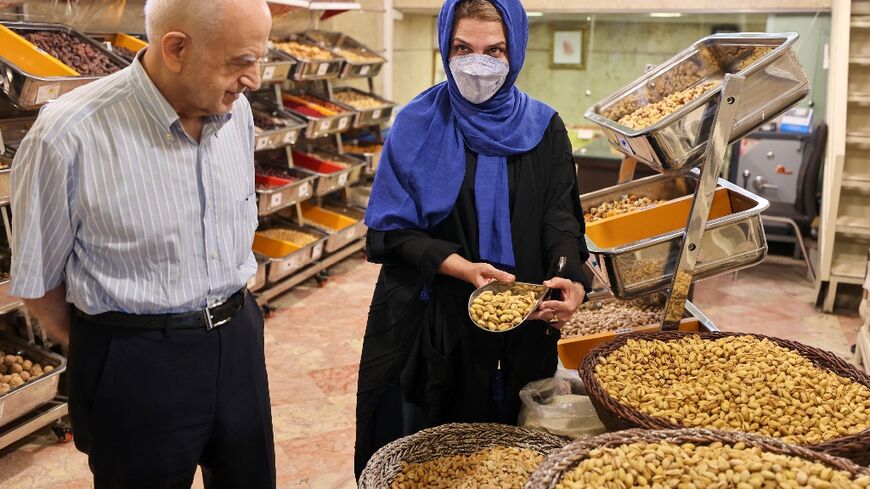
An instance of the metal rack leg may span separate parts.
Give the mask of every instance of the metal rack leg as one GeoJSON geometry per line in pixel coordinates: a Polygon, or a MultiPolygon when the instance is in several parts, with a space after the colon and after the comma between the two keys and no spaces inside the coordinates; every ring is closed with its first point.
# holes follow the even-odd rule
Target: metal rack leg
{"type": "Polygon", "coordinates": [[[738,75],[726,75],[721,89],[720,100],[713,122],[713,128],[700,171],[701,177],[695,192],[688,221],[680,247],[677,251],[671,289],[662,320],[662,330],[676,330],[682,318],[710,210],[727,147],[739,104],[738,98],[742,91],[745,78],[738,75]]]}

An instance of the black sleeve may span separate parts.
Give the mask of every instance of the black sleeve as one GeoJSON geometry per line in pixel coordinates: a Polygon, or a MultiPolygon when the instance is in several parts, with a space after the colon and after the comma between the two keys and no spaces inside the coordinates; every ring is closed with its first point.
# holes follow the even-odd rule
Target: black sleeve
{"type": "Polygon", "coordinates": [[[369,229],[367,233],[366,250],[368,260],[374,263],[413,266],[419,268],[425,284],[429,284],[446,258],[460,250],[460,246],[454,243],[433,238],[423,231],[413,230],[378,231],[369,229]]]}
{"type": "Polygon", "coordinates": [[[580,203],[575,164],[570,143],[564,124],[557,114],[548,130],[551,150],[550,175],[544,214],[543,245],[547,253],[547,258],[553,269],[559,257],[564,256],[568,259],[564,274],[570,280],[582,283],[588,293],[591,289],[591,282],[584,272],[584,264],[589,255],[585,240],[585,224],[580,203]]]}

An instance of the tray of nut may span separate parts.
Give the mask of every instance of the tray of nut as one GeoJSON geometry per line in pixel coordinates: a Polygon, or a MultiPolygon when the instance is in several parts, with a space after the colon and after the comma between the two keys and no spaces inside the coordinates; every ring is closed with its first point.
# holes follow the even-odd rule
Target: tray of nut
{"type": "Polygon", "coordinates": [[[314,30],[308,30],[302,34],[314,42],[328,49],[346,61],[338,77],[345,78],[373,77],[380,72],[382,65],[386,62],[385,58],[358,41],[342,33],[314,30]]]}
{"type": "Polygon", "coordinates": [[[255,234],[253,245],[254,251],[271,259],[267,274],[268,281],[273,283],[282,279],[311,263],[321,258],[327,237],[325,233],[309,226],[299,226],[288,221],[277,219],[272,219],[264,224],[264,229],[258,230],[255,234]]]}
{"type": "Polygon", "coordinates": [[[256,191],[258,195],[258,214],[262,216],[270,214],[309,198],[314,195],[314,190],[317,184],[318,176],[298,169],[280,165],[267,162],[257,162],[255,166],[255,173],[256,191]]]}
{"type": "Polygon", "coordinates": [[[66,361],[63,357],[0,332],[0,404],[3,408],[0,412],[0,426],[3,426],[29,412],[35,408],[53,399],[58,393],[59,376],[65,371],[66,361]]]}
{"type": "Polygon", "coordinates": [[[292,34],[279,41],[273,41],[274,48],[298,62],[291,72],[291,78],[295,80],[313,80],[337,78],[346,60],[330,50],[320,46],[299,35],[292,34]]]}
{"type": "Polygon", "coordinates": [[[471,295],[468,302],[468,314],[474,324],[485,331],[498,333],[510,331],[520,326],[540,305],[549,289],[542,285],[519,282],[509,283],[495,281],[474,291],[471,295]]]}
{"type": "Polygon", "coordinates": [[[308,122],[284,110],[269,110],[266,106],[255,101],[251,104],[255,129],[255,151],[273,149],[295,144],[301,132],[307,129],[308,122]]]}
{"type": "Polygon", "coordinates": [[[14,22],[0,22],[0,79],[4,80],[0,87],[16,106],[24,110],[32,110],[80,86],[117,71],[129,65],[128,61],[109,51],[98,42],[64,25],[14,22]]]}
{"type": "Polygon", "coordinates": [[[273,47],[271,42],[266,55],[259,60],[261,81],[263,84],[280,83],[287,79],[296,64],[296,60],[277,49],[273,47]]]}
{"type": "Polygon", "coordinates": [[[352,126],[356,113],[353,108],[337,102],[333,102],[319,96],[308,93],[284,93],[282,97],[284,108],[307,122],[305,136],[310,139],[316,139],[327,135],[345,131],[352,126]]]}
{"type": "Polygon", "coordinates": [[[391,118],[393,111],[397,104],[391,102],[367,92],[348,87],[341,87],[334,90],[334,100],[348,106],[354,108],[357,112],[353,126],[356,128],[361,128],[388,122],[391,118]]]}
{"type": "MultiPolygon", "coordinates": [[[[671,282],[679,248],[692,203],[692,196],[698,181],[697,171],[693,171],[683,175],[657,175],[583,195],[580,200],[587,206],[584,214],[609,202],[622,201],[624,196],[639,196],[659,202],[654,205],[647,205],[587,222],[585,239],[592,258],[587,264],[617,297],[625,299],[637,298],[666,288],[671,282]]],[[[759,214],[769,206],[769,201],[723,179],[719,179],[713,200],[692,282],[731,272],[757,264],[766,256],[767,246],[759,214]]]]}
{"type": "Polygon", "coordinates": [[[347,187],[359,181],[363,167],[367,164],[364,160],[348,155],[342,155],[320,149],[312,149],[305,151],[300,149],[292,152],[293,160],[296,167],[311,173],[318,177],[314,190],[314,196],[324,196],[340,188],[347,187]]]}
{"type": "Polygon", "coordinates": [[[737,33],[708,36],[590,108],[584,115],[600,126],[614,147],[662,172],[684,171],[701,163],[710,134],[723,78],[728,73],[738,73],[746,77],[730,141],[734,142],[769,120],[788,109],[808,93],[810,85],[793,48],[798,34],[737,33]]]}

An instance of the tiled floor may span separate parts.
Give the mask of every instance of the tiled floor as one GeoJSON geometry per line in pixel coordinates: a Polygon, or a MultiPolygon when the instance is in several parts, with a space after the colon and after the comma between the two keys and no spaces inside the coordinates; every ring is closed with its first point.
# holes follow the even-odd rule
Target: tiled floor
{"type": "MultiPolygon", "coordinates": [[[[356,376],[367,310],[379,267],[364,262],[360,256],[348,260],[333,269],[331,279],[322,289],[311,283],[301,286],[274,303],[279,308],[267,322],[266,349],[273,405],[279,487],[322,489],[355,487],[352,474],[352,458],[356,376]]],[[[695,302],[722,330],[748,331],[791,338],[847,356],[859,325],[858,316],[832,316],[819,313],[812,306],[815,296],[812,285],[805,279],[803,266],[770,260],[763,265],[740,273],[736,280],[729,276],[706,281],[697,287],[695,302]]],[[[69,445],[58,445],[50,431],[45,430],[0,453],[0,487],[7,489],[81,489],[90,487],[86,458],[69,445]]]]}

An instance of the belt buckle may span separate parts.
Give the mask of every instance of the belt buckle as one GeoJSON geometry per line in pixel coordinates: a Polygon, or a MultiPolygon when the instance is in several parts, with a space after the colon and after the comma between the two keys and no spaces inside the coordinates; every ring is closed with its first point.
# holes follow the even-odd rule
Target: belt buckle
{"type": "Polygon", "coordinates": [[[210,331],[228,322],[232,318],[228,317],[220,321],[215,322],[212,317],[212,309],[217,308],[224,303],[219,303],[209,307],[207,307],[203,310],[203,314],[205,319],[206,325],[206,330],[210,331]]]}

